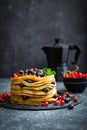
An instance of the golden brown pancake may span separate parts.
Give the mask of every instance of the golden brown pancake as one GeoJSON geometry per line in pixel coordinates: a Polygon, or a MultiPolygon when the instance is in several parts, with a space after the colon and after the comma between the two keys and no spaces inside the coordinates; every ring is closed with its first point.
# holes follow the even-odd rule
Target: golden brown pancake
{"type": "Polygon", "coordinates": [[[43,76],[43,77],[30,74],[26,74],[28,75],[20,75],[15,77],[11,77],[11,93],[10,102],[13,104],[29,105],[30,105],[34,106],[44,104],[42,103],[47,102],[51,103],[57,99],[55,98],[57,97],[53,96],[57,94],[56,88],[56,84],[55,77],[54,75],[49,75],[49,76],[47,75],[43,76]],[[30,81],[32,82],[29,82],[30,81]]]}

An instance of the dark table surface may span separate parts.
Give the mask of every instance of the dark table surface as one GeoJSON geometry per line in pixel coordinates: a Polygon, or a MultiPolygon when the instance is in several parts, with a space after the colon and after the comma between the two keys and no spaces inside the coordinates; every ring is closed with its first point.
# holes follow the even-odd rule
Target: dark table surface
{"type": "MultiPolygon", "coordinates": [[[[87,87],[83,93],[73,94],[80,97],[81,103],[78,105],[73,108],[75,109],[69,110],[67,108],[54,110],[45,110],[39,111],[17,110],[5,108],[0,107],[0,130],[86,130],[87,128],[87,87]]],[[[10,79],[8,79],[4,78],[0,79],[0,93],[3,93],[10,90],[10,79]]],[[[57,83],[57,88],[60,90],[64,90],[65,88],[62,82],[58,82],[60,83],[57,83]]]]}

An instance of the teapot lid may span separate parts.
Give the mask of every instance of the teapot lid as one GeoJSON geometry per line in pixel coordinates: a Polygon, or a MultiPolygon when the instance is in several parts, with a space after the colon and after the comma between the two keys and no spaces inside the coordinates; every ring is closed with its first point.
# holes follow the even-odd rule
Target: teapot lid
{"type": "Polygon", "coordinates": [[[53,47],[60,48],[64,48],[62,49],[67,48],[70,46],[66,44],[62,44],[64,43],[60,42],[60,39],[58,38],[53,39],[55,40],[55,44],[54,42],[53,47]]]}

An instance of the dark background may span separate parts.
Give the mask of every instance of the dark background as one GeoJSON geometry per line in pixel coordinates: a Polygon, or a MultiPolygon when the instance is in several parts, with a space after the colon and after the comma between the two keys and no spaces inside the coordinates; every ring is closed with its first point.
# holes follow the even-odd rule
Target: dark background
{"type": "Polygon", "coordinates": [[[46,57],[44,53],[41,49],[42,46],[47,45],[52,45],[54,42],[54,38],[56,37],[61,38],[64,43],[69,44],[75,44],[79,45],[82,51],[79,60],[77,64],[82,72],[87,72],[87,20],[87,0],[0,0],[0,77],[8,77],[13,73],[11,72],[16,71],[19,69],[25,69],[31,67],[35,67],[39,68],[46,67],[47,65],[46,57]]]}

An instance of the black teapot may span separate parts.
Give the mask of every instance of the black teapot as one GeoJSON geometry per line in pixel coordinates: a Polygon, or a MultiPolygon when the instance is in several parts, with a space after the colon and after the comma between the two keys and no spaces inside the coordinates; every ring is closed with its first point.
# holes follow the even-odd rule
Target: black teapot
{"type": "Polygon", "coordinates": [[[71,64],[75,65],[77,62],[79,58],[81,50],[79,47],[80,46],[74,45],[69,45],[61,43],[60,44],[60,40],[57,38],[55,38],[55,43],[51,46],[46,46],[42,47],[42,50],[45,52],[48,65],[49,68],[50,66],[50,68],[55,70],[56,72],[56,79],[57,81],[61,81],[63,80],[63,76],[61,72],[64,71],[66,71],[68,68],[68,64],[70,52],[72,50],[74,54],[74,59],[72,59],[71,64]]]}

